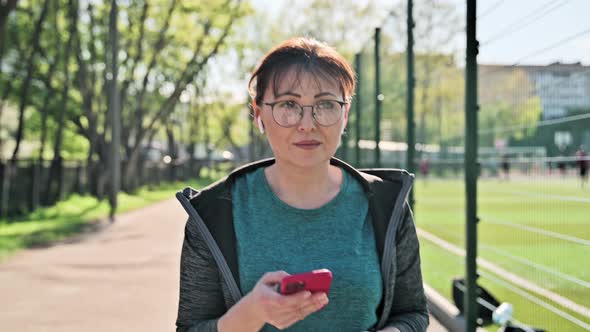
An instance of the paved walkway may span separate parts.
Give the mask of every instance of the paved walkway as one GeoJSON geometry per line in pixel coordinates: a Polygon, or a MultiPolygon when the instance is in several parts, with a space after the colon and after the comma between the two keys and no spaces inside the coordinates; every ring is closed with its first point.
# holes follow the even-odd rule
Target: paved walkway
{"type": "MultiPolygon", "coordinates": [[[[174,331],[178,297],[179,258],[186,215],[176,200],[169,200],[119,216],[117,222],[99,231],[50,248],[25,250],[12,257],[0,265],[0,323],[2,331],[58,331],[62,332],[75,331],[97,332],[112,331],[174,331]]],[[[433,321],[428,332],[442,332],[446,330],[433,321]]]]}

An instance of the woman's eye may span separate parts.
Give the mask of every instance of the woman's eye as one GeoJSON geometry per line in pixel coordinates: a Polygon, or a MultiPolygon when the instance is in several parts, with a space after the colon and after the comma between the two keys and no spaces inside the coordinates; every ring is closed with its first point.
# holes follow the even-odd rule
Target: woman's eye
{"type": "Polygon", "coordinates": [[[336,106],[334,106],[335,103],[331,101],[321,101],[316,104],[319,109],[331,110],[332,109],[336,106]]]}
{"type": "Polygon", "coordinates": [[[279,105],[281,108],[292,109],[297,107],[297,104],[295,102],[291,101],[283,101],[285,102],[281,102],[279,105]]]}

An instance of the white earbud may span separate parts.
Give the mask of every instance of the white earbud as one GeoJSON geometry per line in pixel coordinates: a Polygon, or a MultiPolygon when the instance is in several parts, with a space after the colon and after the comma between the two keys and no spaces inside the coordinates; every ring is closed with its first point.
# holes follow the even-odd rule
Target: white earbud
{"type": "Polygon", "coordinates": [[[260,116],[257,117],[257,122],[259,130],[261,134],[264,134],[264,127],[260,116]]]}

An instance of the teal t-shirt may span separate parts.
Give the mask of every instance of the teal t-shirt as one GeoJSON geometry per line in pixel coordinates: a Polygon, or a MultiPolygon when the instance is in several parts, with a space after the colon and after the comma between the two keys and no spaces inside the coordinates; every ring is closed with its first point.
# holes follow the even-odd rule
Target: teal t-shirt
{"type": "MultiPolygon", "coordinates": [[[[264,169],[260,168],[237,179],[232,192],[233,216],[236,236],[240,286],[244,294],[250,292],[265,272],[283,270],[291,274],[326,268],[333,272],[333,280],[329,296],[329,304],[323,309],[308,316],[303,320],[291,326],[287,331],[345,331],[358,332],[368,329],[377,323],[377,309],[382,297],[382,281],[377,250],[366,196],[360,184],[349,174],[343,170],[343,180],[340,191],[330,202],[317,209],[299,209],[286,204],[275,195],[266,179],[264,169]]],[[[262,331],[279,331],[266,323],[262,331]]]]}

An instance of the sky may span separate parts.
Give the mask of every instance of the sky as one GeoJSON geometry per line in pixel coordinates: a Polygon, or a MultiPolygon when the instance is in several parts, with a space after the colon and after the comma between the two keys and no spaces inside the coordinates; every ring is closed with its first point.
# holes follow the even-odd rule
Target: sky
{"type": "Polygon", "coordinates": [[[478,2],[479,8],[478,12],[484,14],[487,9],[499,4],[496,9],[480,17],[478,27],[478,36],[481,46],[478,60],[483,63],[514,63],[520,59],[521,63],[532,64],[545,64],[557,61],[566,62],[574,62],[579,61],[590,66],[590,0],[560,0],[556,1],[542,0],[507,0],[503,1],[493,0],[482,0],[478,2]],[[562,41],[565,42],[552,50],[542,50],[555,45],[562,41]],[[494,41],[494,36],[502,36],[494,41]],[[565,41],[571,37],[571,41],[565,41]]]}
{"type": "MultiPolygon", "coordinates": [[[[478,0],[477,7],[479,15],[477,33],[481,46],[478,58],[479,63],[510,64],[547,64],[558,61],[570,63],[579,61],[586,65],[590,65],[590,0],[478,0]],[[573,39],[550,50],[543,50],[566,40],[571,36],[573,39]]],[[[270,13],[274,12],[289,1],[283,0],[251,0],[255,7],[270,13]]],[[[377,0],[379,8],[383,8],[384,13],[401,0],[377,0]]],[[[439,0],[454,4],[464,18],[466,1],[454,0],[439,0]]],[[[460,47],[464,47],[464,36],[458,38],[455,42],[460,47]]]]}

